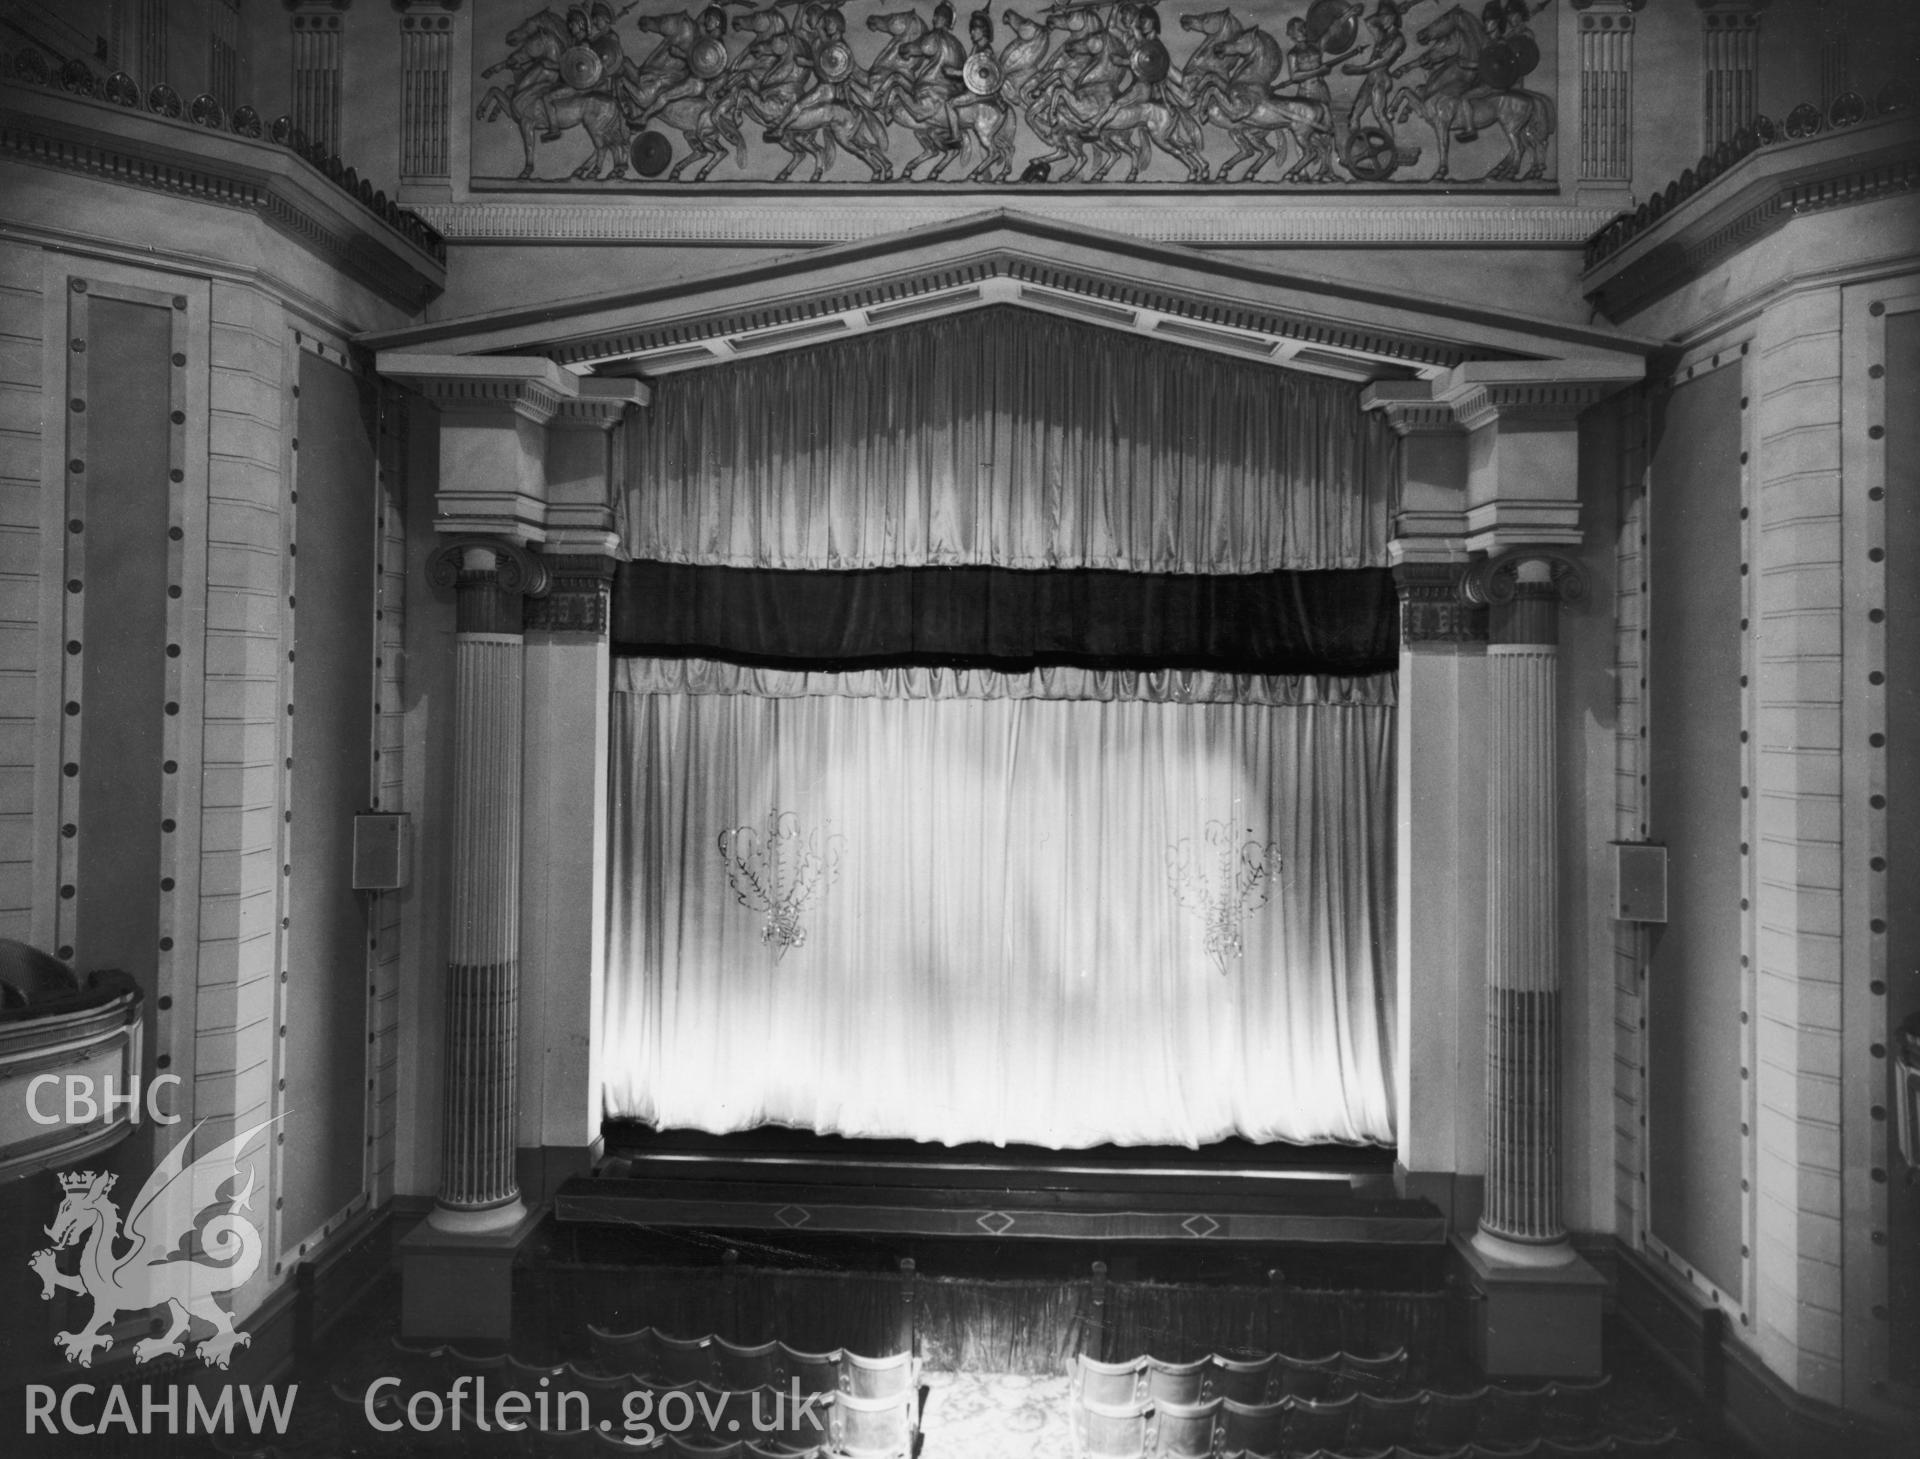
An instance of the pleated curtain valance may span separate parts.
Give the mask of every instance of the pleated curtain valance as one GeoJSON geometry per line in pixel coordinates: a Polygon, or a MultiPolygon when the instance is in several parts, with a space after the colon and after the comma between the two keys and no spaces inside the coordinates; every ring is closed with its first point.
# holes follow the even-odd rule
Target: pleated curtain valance
{"type": "Polygon", "coordinates": [[[1026,572],[994,567],[902,568],[865,571],[776,571],[633,562],[620,565],[611,600],[614,651],[629,656],[722,658],[744,663],[838,671],[910,663],[1022,670],[1049,663],[1121,670],[1180,668],[1267,675],[1386,673],[1397,665],[1397,600],[1386,568],[1234,575],[1176,575],[1089,570],[1026,572]]]}
{"type": "Polygon", "coordinates": [[[1392,707],[1396,694],[1395,676],[1241,675],[1192,670],[1112,671],[1053,665],[1021,674],[912,665],[841,673],[826,673],[748,666],[706,659],[623,658],[613,665],[612,686],[617,695],[667,694],[792,699],[823,697],[924,700],[1041,700],[1275,706],[1392,707]]]}
{"type": "Polygon", "coordinates": [[[1383,567],[1398,481],[1397,440],[1377,414],[1361,411],[1358,385],[1201,352],[1008,306],[874,333],[848,341],[658,380],[651,403],[627,428],[625,486],[615,504],[627,555],[663,563],[802,571],[983,565],[1022,570],[1093,569],[1162,574],[1251,574],[1383,567]]]}

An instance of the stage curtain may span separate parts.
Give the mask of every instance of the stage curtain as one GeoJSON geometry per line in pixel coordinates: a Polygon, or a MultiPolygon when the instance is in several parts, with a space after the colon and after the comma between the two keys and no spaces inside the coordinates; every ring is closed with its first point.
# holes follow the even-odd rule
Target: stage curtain
{"type": "Polygon", "coordinates": [[[620,654],[716,656],[743,662],[849,668],[879,662],[962,663],[1014,670],[1064,662],[1118,668],[1196,667],[1242,673],[1369,675],[1393,670],[1397,660],[1397,603],[1389,569],[1382,568],[1235,575],[1126,573],[1102,570],[1031,572],[992,567],[920,568],[810,572],[703,567],[645,561],[622,564],[612,593],[612,639],[620,654]]]}
{"type": "Polygon", "coordinates": [[[1381,690],[1351,695],[1304,680],[1286,703],[1190,702],[1178,676],[1136,676],[1131,697],[1049,698],[978,675],[905,669],[837,693],[833,676],[812,676],[821,692],[739,693],[749,669],[673,665],[652,681],[636,666],[613,697],[615,789],[605,1043],[607,1113],[718,1133],[771,1122],[844,1135],[1082,1147],[1100,1143],[1197,1145],[1218,1139],[1391,1142],[1391,707],[1381,690]]]}
{"type": "Polygon", "coordinates": [[[1094,568],[1154,573],[1254,573],[1382,566],[1398,488],[1397,441],[1379,414],[1360,410],[1359,385],[1195,350],[1017,308],[992,308],[712,370],[664,376],[626,430],[625,490],[615,500],[620,534],[632,558],[713,566],[809,570],[981,564],[1020,569],[1094,568]]]}

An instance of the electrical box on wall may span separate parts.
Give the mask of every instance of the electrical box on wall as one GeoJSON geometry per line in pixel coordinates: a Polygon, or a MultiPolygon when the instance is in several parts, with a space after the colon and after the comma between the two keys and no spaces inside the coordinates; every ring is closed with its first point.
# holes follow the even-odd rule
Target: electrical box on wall
{"type": "Polygon", "coordinates": [[[1614,919],[1625,921],[1664,924],[1667,920],[1667,847],[1661,843],[1613,843],[1615,879],[1614,919]]]}
{"type": "Polygon", "coordinates": [[[403,813],[375,813],[357,814],[354,818],[352,881],[354,890],[381,891],[399,889],[407,884],[411,855],[410,815],[403,813]]]}

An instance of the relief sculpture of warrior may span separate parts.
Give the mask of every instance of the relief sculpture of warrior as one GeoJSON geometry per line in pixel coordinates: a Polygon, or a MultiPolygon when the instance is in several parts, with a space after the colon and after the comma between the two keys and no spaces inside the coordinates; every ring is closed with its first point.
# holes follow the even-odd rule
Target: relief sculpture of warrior
{"type": "MultiPolygon", "coordinates": [[[[534,175],[536,147],[542,142],[558,141],[573,126],[584,128],[592,144],[592,154],[570,174],[574,179],[609,180],[625,176],[630,135],[626,120],[613,94],[613,78],[604,74],[604,54],[592,44],[594,19],[585,8],[574,7],[563,17],[553,10],[542,10],[508,31],[506,41],[514,48],[504,60],[483,70],[482,78],[506,71],[513,77],[506,87],[490,87],[476,109],[476,117],[484,123],[508,115],[519,128],[526,158],[518,177],[526,180],[534,175]]],[[[593,7],[605,17],[599,40],[612,39],[611,54],[619,55],[612,11],[603,3],[593,7]]]]}
{"type": "MultiPolygon", "coordinates": [[[[567,181],[605,183],[630,177],[705,184],[727,158],[752,180],[1046,186],[1175,181],[1237,185],[1448,184],[1462,155],[1494,159],[1479,181],[1525,183],[1549,177],[1557,118],[1553,95],[1520,84],[1556,69],[1540,48],[1556,39],[1538,20],[1553,0],[1260,0],[1227,7],[1210,0],[1049,0],[1044,11],[973,9],[959,34],[954,0],[695,0],[592,0],[591,4],[537,10],[504,31],[505,52],[484,66],[479,121],[510,121],[522,142],[517,182],[535,180],[541,157],[565,156],[567,181]]],[[[496,133],[478,129],[474,148],[503,162],[496,133]]],[[[512,0],[480,0],[483,17],[512,0]]]]}

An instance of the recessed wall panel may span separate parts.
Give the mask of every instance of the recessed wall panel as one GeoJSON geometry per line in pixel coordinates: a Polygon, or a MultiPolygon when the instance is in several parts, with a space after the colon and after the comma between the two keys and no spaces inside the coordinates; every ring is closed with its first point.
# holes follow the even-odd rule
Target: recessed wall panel
{"type": "Polygon", "coordinates": [[[82,368],[73,370],[69,414],[86,418],[84,436],[71,430],[69,451],[68,596],[80,608],[67,650],[79,662],[78,691],[62,708],[80,723],[79,755],[62,765],[63,775],[78,782],[77,873],[74,878],[73,961],[84,970],[118,967],[135,976],[147,998],[149,1025],[157,986],[162,828],[169,551],[172,311],[163,306],[94,297],[84,303],[82,368]]]}
{"type": "Polygon", "coordinates": [[[368,910],[351,885],[352,816],[368,807],[374,703],[375,424],[359,383],[347,370],[302,351],[299,372],[296,529],[292,810],[284,1072],[290,1094],[286,1114],[284,1239],[295,1243],[330,1219],[363,1188],[369,990],[368,910]]]}
{"type": "MultiPolygon", "coordinates": [[[[1887,837],[1885,961],[1872,974],[1887,983],[1889,1032],[1920,1011],[1920,908],[1913,890],[1920,885],[1920,613],[1920,311],[1890,312],[1885,320],[1886,617],[1885,634],[1887,754],[1886,759],[1887,837]]],[[[1920,1374],[1920,1184],[1896,1168],[1887,1183],[1889,1284],[1887,1304],[1893,1318],[1890,1372],[1920,1374]]],[[[1890,1087],[1874,1097],[1890,1114],[1897,1092],[1890,1087]]],[[[1895,1059],[1887,1061],[1890,1086],[1895,1059]]]]}
{"type": "Polygon", "coordinates": [[[1669,920],[1654,931],[1647,980],[1647,1169],[1651,1235],[1725,1292],[1741,1291],[1741,1090],[1741,666],[1740,369],[1732,365],[1678,386],[1655,415],[1649,499],[1650,624],[1648,654],[1650,836],[1669,851],[1669,920]]]}

